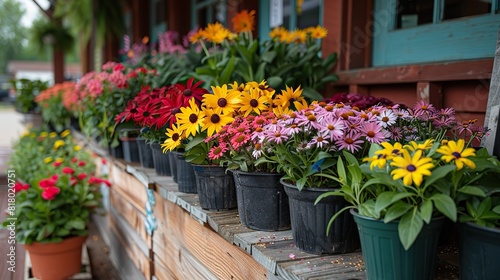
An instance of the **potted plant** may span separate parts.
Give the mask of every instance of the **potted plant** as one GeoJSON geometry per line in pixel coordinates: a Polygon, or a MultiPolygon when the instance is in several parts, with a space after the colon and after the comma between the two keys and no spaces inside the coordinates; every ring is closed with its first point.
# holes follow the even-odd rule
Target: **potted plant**
{"type": "Polygon", "coordinates": [[[26,124],[30,124],[36,128],[41,128],[43,124],[43,120],[40,112],[40,108],[35,101],[36,96],[42,91],[48,88],[48,83],[40,80],[19,79],[17,80],[11,80],[12,88],[15,90],[16,94],[15,106],[16,110],[24,115],[24,120],[26,124]]]}
{"type": "Polygon", "coordinates": [[[460,279],[495,279],[500,272],[500,269],[495,262],[500,256],[500,188],[497,183],[500,178],[500,168],[498,160],[491,158],[484,149],[477,151],[477,156],[481,156],[490,160],[491,164],[488,165],[488,169],[475,173],[476,176],[483,174],[482,178],[478,178],[474,185],[474,192],[463,193],[458,205],[459,212],[458,233],[459,237],[460,275],[460,279]]]}
{"type": "Polygon", "coordinates": [[[100,194],[99,189],[101,184],[111,185],[107,180],[93,176],[95,168],[89,155],[72,142],[70,132],[66,131],[60,134],[52,134],[44,132],[32,132],[21,138],[14,148],[12,167],[23,178],[10,177],[17,182],[11,186],[15,195],[15,209],[8,208],[7,219],[2,223],[2,227],[15,231],[16,241],[24,245],[30,256],[34,276],[40,279],[66,279],[81,270],[81,254],[82,246],[88,235],[87,225],[89,221],[91,211],[100,205],[100,194]],[[31,170],[27,165],[18,165],[21,155],[25,155],[27,149],[36,150],[27,152],[38,156],[30,158],[30,164],[37,164],[37,170],[31,170]],[[58,267],[54,269],[53,263],[59,263],[58,267]]]}
{"type": "Polygon", "coordinates": [[[368,162],[360,166],[359,159],[345,152],[344,159],[337,159],[337,177],[330,177],[341,184],[341,188],[322,195],[318,200],[331,196],[340,196],[351,204],[331,218],[329,227],[343,210],[351,208],[360,233],[363,254],[369,278],[394,279],[432,279],[438,237],[446,217],[453,221],[457,219],[457,205],[465,194],[480,196],[486,195],[479,186],[475,185],[484,174],[494,171],[498,173],[498,161],[487,154],[485,150],[476,151],[468,146],[477,138],[483,135],[480,130],[472,131],[468,134],[464,134],[463,126],[455,121],[453,111],[448,109],[436,110],[429,104],[420,101],[410,110],[397,109],[393,112],[399,116],[393,120],[399,125],[393,127],[391,131],[402,131],[399,142],[372,143],[369,155],[363,160],[368,162]],[[416,125],[427,127],[427,129],[413,129],[416,125]],[[409,141],[404,139],[419,139],[420,141],[409,141]],[[416,262],[426,260],[425,264],[416,262]]]}
{"type": "Polygon", "coordinates": [[[338,197],[330,197],[320,203],[314,204],[318,196],[326,192],[340,187],[337,181],[333,179],[338,176],[335,166],[337,162],[336,158],[344,156],[343,149],[356,154],[356,158],[362,159],[371,143],[378,143],[390,138],[389,127],[383,118],[392,109],[380,106],[362,110],[342,104],[315,102],[310,106],[298,111],[283,115],[280,119],[263,127],[263,140],[273,143],[275,151],[274,160],[278,162],[278,169],[286,175],[281,179],[290,200],[290,209],[292,220],[292,230],[296,246],[305,251],[316,254],[327,253],[345,253],[358,249],[359,243],[354,222],[350,214],[346,213],[339,217],[339,221],[327,233],[326,224],[321,225],[346,205],[347,201],[338,197]],[[311,220],[310,215],[316,217],[311,220]]]}
{"type": "MultiPolygon", "coordinates": [[[[233,171],[234,178],[236,185],[238,208],[241,223],[250,228],[257,230],[272,231],[290,229],[290,216],[288,198],[280,181],[283,174],[278,172],[278,163],[272,159],[275,155],[273,143],[259,140],[263,137],[263,127],[270,124],[285,113],[291,112],[290,106],[294,106],[293,102],[286,102],[285,99],[293,97],[299,105],[304,100],[300,87],[296,90],[288,87],[276,96],[272,90],[270,94],[265,94],[265,91],[259,91],[259,95],[255,96],[255,100],[260,100],[263,105],[258,113],[251,110],[240,110],[240,115],[236,116],[233,122],[223,127],[219,132],[212,136],[212,140],[218,140],[218,146],[212,148],[209,154],[210,159],[221,159],[221,164],[233,171]]],[[[251,90],[242,90],[240,98],[247,101],[253,99],[251,90]]]]}
{"type": "Polygon", "coordinates": [[[35,102],[39,105],[44,122],[48,124],[54,131],[59,132],[69,128],[70,126],[72,114],[63,104],[63,98],[66,94],[70,94],[75,88],[75,82],[65,82],[63,83],[57,84],[45,90],[41,91],[39,95],[35,97],[35,102]]]}

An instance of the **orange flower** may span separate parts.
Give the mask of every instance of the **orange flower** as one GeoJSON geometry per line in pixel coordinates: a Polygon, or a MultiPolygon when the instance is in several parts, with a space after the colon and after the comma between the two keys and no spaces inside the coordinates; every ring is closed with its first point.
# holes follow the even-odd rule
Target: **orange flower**
{"type": "Polygon", "coordinates": [[[200,27],[200,29],[198,29],[198,31],[190,36],[189,41],[193,44],[197,43],[199,40],[203,39],[203,31],[200,27]]]}
{"type": "Polygon", "coordinates": [[[249,13],[247,10],[243,10],[235,16],[232,20],[233,24],[233,28],[236,33],[249,32],[253,31],[254,29],[255,17],[255,10],[251,10],[249,13]]]}
{"type": "Polygon", "coordinates": [[[221,23],[217,22],[213,24],[208,24],[208,25],[203,31],[203,36],[207,41],[212,42],[218,44],[222,43],[225,39],[229,39],[231,35],[231,32],[227,29],[226,29],[221,23]]]}

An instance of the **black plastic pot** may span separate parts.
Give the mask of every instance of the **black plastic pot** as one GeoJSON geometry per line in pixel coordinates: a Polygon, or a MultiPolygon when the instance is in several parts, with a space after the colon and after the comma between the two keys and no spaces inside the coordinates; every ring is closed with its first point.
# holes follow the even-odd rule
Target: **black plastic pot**
{"type": "Polygon", "coordinates": [[[196,180],[193,167],[190,163],[185,160],[183,153],[178,152],[174,152],[177,160],[177,177],[178,191],[186,193],[197,193],[196,180]]]}
{"type": "Polygon", "coordinates": [[[177,183],[177,156],[173,153],[175,152],[167,152],[171,173],[171,174],[173,181],[177,183]]]}
{"type": "Polygon", "coordinates": [[[352,216],[348,211],[344,211],[341,215],[337,217],[331,227],[328,236],[326,230],[327,226],[331,217],[347,205],[347,203],[343,198],[335,196],[330,196],[323,199],[316,205],[313,205],[318,196],[333,189],[313,188],[305,188],[301,191],[294,185],[289,184],[281,180],[281,183],[285,186],[285,190],[289,197],[289,201],[292,232],[295,245],[302,251],[313,254],[329,254],[348,253],[360,248],[360,242],[357,228],[352,216]]]}
{"type": "Polygon", "coordinates": [[[265,231],[277,231],[290,229],[291,225],[290,219],[289,200],[283,186],[280,181],[282,174],[270,173],[263,173],[259,172],[253,173],[238,171],[233,172],[236,189],[238,209],[241,223],[251,229],[265,231]]]}
{"type": "Polygon", "coordinates": [[[204,209],[211,210],[229,210],[237,207],[236,192],[233,175],[226,173],[226,168],[220,166],[204,165],[192,165],[195,173],[196,179],[197,190],[199,197],[200,206],[204,209]]]}
{"type": "Polygon", "coordinates": [[[124,158],[122,143],[119,139],[118,143],[119,142],[118,146],[114,147],[108,147],[108,151],[111,156],[115,158],[122,159],[124,158]]]}
{"type": "Polygon", "coordinates": [[[139,163],[140,161],[138,144],[137,143],[136,138],[130,138],[126,137],[128,138],[121,138],[123,151],[123,159],[128,162],[130,162],[139,163]]]}
{"type": "Polygon", "coordinates": [[[163,153],[162,149],[159,143],[155,142],[151,144],[151,148],[155,170],[157,175],[162,176],[171,176],[171,171],[169,158],[168,154],[163,153]]]}
{"type": "Polygon", "coordinates": [[[141,138],[137,138],[136,140],[137,142],[139,153],[140,162],[142,167],[147,168],[154,168],[154,163],[153,154],[150,145],[147,144],[145,139],[141,138]]]}
{"type": "Polygon", "coordinates": [[[500,268],[499,264],[500,254],[500,228],[489,228],[472,223],[468,223],[458,223],[460,266],[460,279],[468,280],[491,279],[497,279],[500,275],[500,268]]]}

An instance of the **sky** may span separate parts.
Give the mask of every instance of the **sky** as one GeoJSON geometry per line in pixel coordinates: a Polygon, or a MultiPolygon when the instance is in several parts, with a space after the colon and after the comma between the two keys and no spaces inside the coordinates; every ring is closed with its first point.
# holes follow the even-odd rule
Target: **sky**
{"type": "MultiPolygon", "coordinates": [[[[34,3],[33,0],[17,0],[20,4],[24,6],[26,13],[22,19],[21,20],[21,24],[26,27],[27,27],[31,26],[32,22],[37,16],[41,11],[40,10],[34,3]]],[[[48,7],[49,2],[47,1],[49,0],[38,0],[38,3],[44,7],[44,8],[48,7]]]]}

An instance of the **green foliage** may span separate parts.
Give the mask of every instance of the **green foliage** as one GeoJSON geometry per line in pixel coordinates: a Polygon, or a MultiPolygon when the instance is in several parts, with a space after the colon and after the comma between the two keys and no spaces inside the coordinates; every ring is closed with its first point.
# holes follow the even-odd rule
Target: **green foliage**
{"type": "Polygon", "coordinates": [[[75,40],[69,29],[64,25],[60,19],[53,19],[47,20],[35,21],[31,29],[32,41],[38,48],[39,50],[44,51],[48,45],[57,50],[66,52],[72,50],[74,46],[75,40]]]}
{"type": "MultiPolygon", "coordinates": [[[[11,189],[16,191],[15,210],[9,208],[8,215],[15,220],[16,240],[21,243],[29,244],[33,242],[57,242],[67,237],[76,236],[84,236],[88,234],[87,227],[91,211],[100,205],[100,183],[108,181],[91,176],[96,169],[90,154],[81,150],[72,138],[71,134],[68,130],[58,134],[54,132],[50,133],[43,131],[31,131],[22,137],[14,146],[14,150],[10,160],[12,168],[20,178],[10,178],[16,182],[15,187],[11,189]],[[57,193],[50,193],[57,188],[57,193]]],[[[11,226],[12,220],[7,219],[1,224],[4,228],[11,226]]]]}
{"type": "Polygon", "coordinates": [[[42,91],[48,88],[48,82],[38,80],[20,79],[18,80],[12,80],[11,83],[13,88],[16,92],[16,99],[15,106],[18,111],[24,113],[32,113],[39,112],[40,109],[35,101],[35,97],[42,91]]]}
{"type": "MultiPolygon", "coordinates": [[[[376,219],[382,219],[386,223],[399,219],[398,229],[401,242],[404,248],[408,250],[416,239],[425,223],[429,223],[433,217],[443,215],[455,222],[461,213],[460,221],[472,221],[482,225],[494,226],[498,224],[500,216],[500,201],[498,197],[493,199],[488,196],[500,192],[497,182],[491,183],[500,173],[500,162],[494,157],[490,156],[484,148],[477,151],[475,155],[467,158],[475,164],[458,169],[454,162],[443,160],[443,150],[438,149],[441,143],[436,143],[431,147],[425,148],[422,160],[427,157],[432,164],[429,174],[425,176],[422,183],[404,182],[403,178],[397,179],[393,176],[396,169],[392,163],[394,158],[385,158],[379,155],[388,155],[381,146],[373,143],[368,159],[383,160],[380,166],[377,161],[371,164],[367,163],[361,165],[355,157],[344,154],[347,159],[347,168],[344,160],[338,158],[336,180],[341,184],[341,188],[327,193],[318,198],[317,202],[328,195],[342,196],[351,205],[344,208],[341,212],[351,208],[356,208],[359,214],[376,219]]],[[[339,214],[337,213],[329,222],[328,228],[339,214]]]]}

